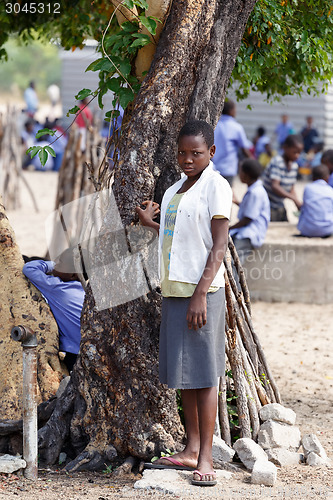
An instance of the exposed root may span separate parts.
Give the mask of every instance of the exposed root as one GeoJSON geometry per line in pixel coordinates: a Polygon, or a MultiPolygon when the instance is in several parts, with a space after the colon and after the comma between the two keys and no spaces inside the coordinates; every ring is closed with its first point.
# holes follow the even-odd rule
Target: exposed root
{"type": "Polygon", "coordinates": [[[112,473],[112,477],[117,477],[117,478],[125,476],[131,473],[134,466],[138,463],[138,459],[134,457],[130,456],[126,458],[126,460],[112,473]]]}

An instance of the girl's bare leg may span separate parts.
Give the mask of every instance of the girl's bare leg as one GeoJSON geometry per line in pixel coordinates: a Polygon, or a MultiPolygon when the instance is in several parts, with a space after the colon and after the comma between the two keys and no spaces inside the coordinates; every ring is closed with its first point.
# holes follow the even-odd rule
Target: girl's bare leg
{"type": "Polygon", "coordinates": [[[209,474],[204,473],[213,472],[212,447],[212,443],[215,425],[217,406],[217,387],[210,387],[212,388],[197,389],[197,402],[199,426],[200,442],[200,448],[197,468],[202,474],[206,474],[202,478],[198,475],[194,474],[194,479],[199,480],[201,479],[206,481],[214,479],[214,477],[209,474]]]}
{"type": "MultiPolygon", "coordinates": [[[[187,439],[186,445],[183,451],[172,456],[184,465],[196,468],[200,449],[200,439],[199,426],[197,402],[197,389],[191,389],[187,390],[181,390],[182,402],[184,414],[187,439]]],[[[155,463],[170,465],[170,463],[161,458],[155,463]]]]}

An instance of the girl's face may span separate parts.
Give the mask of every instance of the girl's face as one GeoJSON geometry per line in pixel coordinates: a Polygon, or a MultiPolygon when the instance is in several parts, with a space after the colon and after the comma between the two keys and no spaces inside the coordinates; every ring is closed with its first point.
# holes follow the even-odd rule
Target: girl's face
{"type": "Polygon", "coordinates": [[[183,136],[179,139],[178,146],[178,161],[179,165],[187,177],[191,179],[198,179],[203,171],[208,165],[215,153],[215,144],[209,148],[208,147],[202,135],[199,135],[183,136]]]}
{"type": "Polygon", "coordinates": [[[302,145],[300,144],[298,144],[294,146],[285,146],[284,149],[284,154],[285,158],[289,161],[296,161],[300,155],[303,149],[302,145]]]}

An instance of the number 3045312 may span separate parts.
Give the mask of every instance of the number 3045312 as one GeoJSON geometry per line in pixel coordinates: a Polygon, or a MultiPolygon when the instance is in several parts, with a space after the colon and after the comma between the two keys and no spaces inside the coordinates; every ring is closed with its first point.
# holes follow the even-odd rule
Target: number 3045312
{"type": "Polygon", "coordinates": [[[46,13],[47,14],[60,14],[60,3],[35,3],[31,2],[27,3],[11,3],[7,2],[5,5],[6,13],[11,14],[15,14],[26,13],[33,14],[37,13],[42,14],[46,13]]]}

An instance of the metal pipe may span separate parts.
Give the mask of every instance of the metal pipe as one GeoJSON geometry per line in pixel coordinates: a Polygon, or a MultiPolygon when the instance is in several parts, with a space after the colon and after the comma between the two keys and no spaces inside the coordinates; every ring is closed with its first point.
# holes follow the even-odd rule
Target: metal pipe
{"type": "Polygon", "coordinates": [[[26,462],[26,467],[24,471],[24,476],[28,479],[33,480],[37,480],[38,470],[38,451],[37,434],[38,430],[37,425],[37,341],[36,334],[28,327],[20,326],[12,327],[11,334],[11,338],[16,341],[20,341],[23,349],[23,458],[26,462]]]}

